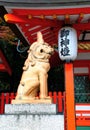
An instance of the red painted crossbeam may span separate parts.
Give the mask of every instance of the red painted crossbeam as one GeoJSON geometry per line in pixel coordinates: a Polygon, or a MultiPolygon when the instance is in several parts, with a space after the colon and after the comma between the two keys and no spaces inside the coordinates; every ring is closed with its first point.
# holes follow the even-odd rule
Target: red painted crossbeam
{"type": "Polygon", "coordinates": [[[57,20],[54,21],[49,19],[44,19],[32,17],[30,20],[28,17],[24,17],[23,15],[23,17],[18,15],[11,14],[8,14],[4,15],[4,17],[6,22],[17,23],[26,23],[30,24],[30,26],[38,25],[49,26],[56,26],[60,24],[60,25],[64,22],[57,20]]]}
{"type": "Polygon", "coordinates": [[[90,30],[90,23],[79,23],[71,25],[74,27],[72,28],[75,28],[77,30],[85,31],[86,30],[90,30]]]}
{"type": "MultiPolygon", "coordinates": [[[[63,21],[57,21],[59,20],[55,21],[57,20],[43,19],[38,18],[32,17],[34,18],[28,19],[28,18],[17,15],[10,14],[6,14],[4,17],[6,22],[17,23],[27,23],[31,25],[29,26],[33,26],[38,25],[48,27],[46,26],[50,26],[53,27],[51,26],[55,27],[59,26],[59,28],[61,28],[63,24],[63,21]]],[[[90,30],[90,23],[76,23],[72,25],[74,26],[73,27],[77,30],[84,30],[82,31],[86,30],[90,30]]]]}

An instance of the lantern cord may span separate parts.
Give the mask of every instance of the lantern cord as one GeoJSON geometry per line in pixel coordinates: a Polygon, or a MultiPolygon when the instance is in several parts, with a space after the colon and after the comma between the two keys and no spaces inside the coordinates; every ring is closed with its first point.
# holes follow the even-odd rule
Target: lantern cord
{"type": "Polygon", "coordinates": [[[23,53],[28,50],[29,47],[26,47],[20,48],[21,44],[20,46],[21,43],[19,38],[18,41],[18,43],[16,48],[19,53],[23,53]]]}

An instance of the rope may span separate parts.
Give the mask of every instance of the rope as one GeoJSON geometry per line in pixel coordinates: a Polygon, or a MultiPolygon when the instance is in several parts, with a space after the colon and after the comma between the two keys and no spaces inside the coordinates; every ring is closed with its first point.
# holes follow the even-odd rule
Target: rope
{"type": "Polygon", "coordinates": [[[86,44],[82,43],[79,43],[78,46],[79,49],[84,49],[82,50],[86,49],[84,50],[90,50],[90,43],[84,43],[86,44]]]}
{"type": "MultiPolygon", "coordinates": [[[[90,42],[88,43],[81,43],[81,41],[78,45],[78,49],[86,50],[90,50],[90,42]]],[[[58,47],[55,43],[53,46],[56,52],[57,50],[58,52],[58,47]]]]}

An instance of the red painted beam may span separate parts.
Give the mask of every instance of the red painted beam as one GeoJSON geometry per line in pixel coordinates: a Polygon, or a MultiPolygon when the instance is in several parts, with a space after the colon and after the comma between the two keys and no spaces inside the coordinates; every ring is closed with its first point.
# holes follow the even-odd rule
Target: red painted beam
{"type": "Polygon", "coordinates": [[[65,17],[65,24],[70,24],[70,15],[66,14],[65,17]]]}
{"type": "Polygon", "coordinates": [[[81,53],[86,53],[90,52],[90,50],[82,49],[78,49],[78,52],[81,53]]]}
{"type": "Polygon", "coordinates": [[[85,14],[90,14],[90,7],[88,6],[89,7],[84,7],[74,8],[70,8],[56,9],[50,9],[52,8],[48,9],[35,9],[37,8],[33,9],[24,9],[26,8],[20,9],[12,9],[12,10],[14,14],[23,15],[30,15],[34,16],[39,15],[44,15],[48,16],[53,15],[66,15],[64,14],[72,15],[84,13],[85,14]]]}
{"type": "Polygon", "coordinates": [[[5,13],[4,18],[6,22],[17,23],[17,22],[20,23],[27,22],[25,20],[20,17],[17,16],[12,14],[6,14],[5,13]]]}
{"type": "Polygon", "coordinates": [[[90,63],[90,60],[75,60],[73,64],[75,68],[76,67],[89,67],[90,63]]]}
{"type": "MultiPolygon", "coordinates": [[[[5,67],[5,69],[9,74],[10,76],[12,73],[12,71],[6,59],[1,50],[0,51],[0,56],[5,67]]],[[[3,68],[4,68],[4,67],[3,66],[3,68]]]]}
{"type": "MultiPolygon", "coordinates": [[[[4,18],[6,22],[15,23],[26,23],[30,24],[30,26],[38,25],[47,26],[57,26],[59,23],[60,25],[64,22],[63,21],[55,20],[54,21],[49,19],[44,18],[46,19],[44,19],[32,17],[33,18],[29,19],[28,16],[24,17],[20,15],[9,14],[5,14],[7,15],[4,15],[4,18]]],[[[29,14],[28,13],[28,15],[29,15],[29,14]]]]}
{"type": "Polygon", "coordinates": [[[85,30],[90,30],[90,22],[88,23],[80,23],[74,24],[72,25],[74,29],[75,28],[77,30],[85,31],[83,30],[87,31],[85,30]]]}
{"type": "Polygon", "coordinates": [[[0,64],[0,70],[1,72],[5,72],[6,70],[6,68],[4,64],[0,64]]]}
{"type": "MultiPolygon", "coordinates": [[[[57,24],[59,26],[60,24],[60,29],[63,24],[63,21],[56,20],[44,19],[38,18],[34,18],[28,19],[28,18],[17,15],[10,14],[6,14],[4,17],[7,22],[16,23],[25,23],[23,24],[27,23],[31,25],[29,26],[34,26],[38,25],[47,27],[48,26],[53,27],[57,27],[57,24]]],[[[79,23],[71,25],[77,30],[82,30],[82,31],[86,30],[90,30],[90,23],[79,23]]]]}
{"type": "Polygon", "coordinates": [[[77,23],[80,23],[84,17],[84,14],[82,12],[79,16],[78,21],[77,19],[77,23]]]}
{"type": "MultiPolygon", "coordinates": [[[[85,127],[90,127],[90,116],[79,116],[77,117],[76,118],[76,126],[80,126],[84,127],[87,126],[85,127]]],[[[86,112],[86,114],[87,114],[87,113],[86,112]]],[[[90,114],[90,113],[89,112],[89,114],[90,114]]]]}

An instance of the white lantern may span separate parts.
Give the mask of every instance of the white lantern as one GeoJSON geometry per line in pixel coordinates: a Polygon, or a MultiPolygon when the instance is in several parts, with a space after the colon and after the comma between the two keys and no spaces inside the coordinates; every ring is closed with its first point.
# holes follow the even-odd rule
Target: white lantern
{"type": "Polygon", "coordinates": [[[58,39],[58,46],[59,56],[61,59],[62,60],[68,61],[72,61],[76,59],[77,55],[77,34],[76,30],[70,27],[64,27],[59,30],[58,39]]]}

